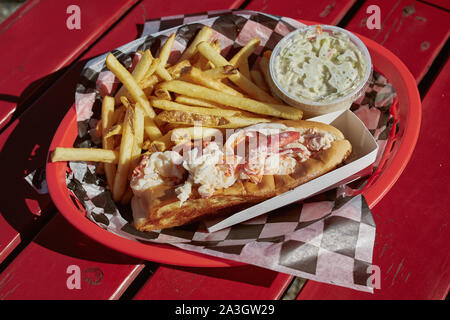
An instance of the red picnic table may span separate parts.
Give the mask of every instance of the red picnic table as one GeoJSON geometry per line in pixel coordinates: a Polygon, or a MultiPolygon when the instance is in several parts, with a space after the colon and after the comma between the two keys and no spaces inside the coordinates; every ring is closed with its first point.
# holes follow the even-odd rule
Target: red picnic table
{"type": "Polygon", "coordinates": [[[2,178],[8,184],[3,189],[0,207],[0,299],[246,299],[446,299],[450,282],[450,239],[448,227],[450,201],[448,143],[450,114],[445,110],[450,80],[450,63],[448,59],[448,39],[450,27],[450,7],[446,1],[436,0],[419,1],[407,0],[391,1],[319,0],[312,3],[308,1],[222,0],[186,1],[112,0],[107,2],[82,0],[70,1],[30,0],[0,25],[0,49],[2,53],[0,90],[0,138],[2,178]],[[48,194],[40,194],[24,179],[28,174],[43,167],[52,138],[63,117],[72,105],[78,77],[86,61],[137,38],[145,20],[166,16],[236,8],[253,10],[305,20],[338,25],[375,41],[390,50],[402,60],[416,79],[422,99],[421,131],[412,157],[398,180],[384,196],[367,198],[377,227],[373,262],[381,271],[381,287],[372,294],[302,279],[249,265],[221,268],[198,268],[163,265],[119,253],[92,240],[76,229],[58,212],[48,194]],[[79,289],[70,290],[67,285],[69,266],[75,266],[82,270],[86,280],[79,289]],[[368,5],[378,5],[381,15],[381,28],[370,30],[366,27],[368,5]],[[80,29],[67,29],[68,8],[77,4],[81,13],[80,29]]]}

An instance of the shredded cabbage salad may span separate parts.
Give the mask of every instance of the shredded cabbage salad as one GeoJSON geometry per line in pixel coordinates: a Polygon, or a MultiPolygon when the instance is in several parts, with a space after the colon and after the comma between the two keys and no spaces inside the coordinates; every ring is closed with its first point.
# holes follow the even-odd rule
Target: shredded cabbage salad
{"type": "Polygon", "coordinates": [[[352,92],[360,83],[363,79],[366,66],[365,57],[345,33],[339,32],[326,32],[317,25],[316,29],[298,33],[290,39],[275,58],[274,68],[275,76],[282,87],[292,95],[301,98],[318,102],[330,102],[352,92]]]}

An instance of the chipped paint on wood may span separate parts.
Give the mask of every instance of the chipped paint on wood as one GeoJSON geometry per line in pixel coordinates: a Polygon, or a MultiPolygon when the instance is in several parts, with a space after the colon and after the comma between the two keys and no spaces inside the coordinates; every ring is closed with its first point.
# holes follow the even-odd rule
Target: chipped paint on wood
{"type": "Polygon", "coordinates": [[[379,256],[381,258],[386,250],[388,246],[387,242],[386,244],[384,244],[383,248],[379,256]]]}
{"type": "Polygon", "coordinates": [[[409,272],[405,278],[404,282],[407,283],[407,282],[409,278],[410,274],[409,272]]]}
{"type": "Polygon", "coordinates": [[[393,286],[396,278],[403,265],[404,259],[405,258],[403,258],[400,263],[393,277],[391,284],[391,286],[393,286]]]}
{"type": "Polygon", "coordinates": [[[356,32],[373,40],[381,44],[398,56],[407,66],[415,78],[419,82],[428,70],[432,62],[444,45],[450,34],[450,19],[448,19],[448,12],[423,2],[408,0],[399,0],[395,1],[381,0],[374,0],[363,5],[358,12],[346,26],[348,30],[356,32]],[[369,5],[376,5],[380,7],[381,17],[380,29],[368,29],[366,25],[367,15],[366,11],[369,5]]]}
{"type": "Polygon", "coordinates": [[[13,270],[11,271],[6,273],[4,277],[1,279],[0,280],[0,300],[5,300],[6,297],[10,294],[15,291],[20,284],[21,283],[17,283],[14,287],[10,289],[5,291],[4,289],[8,287],[9,282],[14,278],[13,270]]]}
{"type": "Polygon", "coordinates": [[[323,17],[327,17],[334,8],[336,5],[336,1],[332,1],[334,2],[332,3],[331,4],[326,6],[324,10],[318,15],[323,18],[323,17]]]}
{"type": "Polygon", "coordinates": [[[421,43],[421,50],[424,51],[429,49],[430,47],[430,42],[426,41],[425,41],[421,43]]]}

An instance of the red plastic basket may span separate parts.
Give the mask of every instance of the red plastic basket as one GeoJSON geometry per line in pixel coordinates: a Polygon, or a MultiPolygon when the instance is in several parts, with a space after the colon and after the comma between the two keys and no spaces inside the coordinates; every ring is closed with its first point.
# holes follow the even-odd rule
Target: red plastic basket
{"type": "MultiPolygon", "coordinates": [[[[415,79],[405,65],[390,51],[368,38],[358,35],[368,48],[375,69],[388,79],[397,93],[398,105],[392,108],[395,121],[388,143],[378,168],[371,176],[362,191],[370,207],[375,206],[389,190],[401,174],[410,158],[419,135],[421,116],[421,102],[415,79]]],[[[46,168],[47,181],[50,194],[56,206],[61,213],[69,222],[86,235],[103,244],[120,252],[146,260],[175,265],[202,267],[225,267],[239,265],[243,263],[231,261],[183,250],[167,245],[151,244],[143,243],[123,238],[101,228],[86,218],[82,208],[77,202],[71,191],[67,188],[66,181],[67,163],[63,162],[52,163],[48,160],[46,168]]],[[[72,106],[60,125],[54,137],[49,150],[49,154],[57,147],[72,147],[77,135],[77,127],[75,106],[72,106]]],[[[316,23],[300,20],[307,25],[316,23]]]]}

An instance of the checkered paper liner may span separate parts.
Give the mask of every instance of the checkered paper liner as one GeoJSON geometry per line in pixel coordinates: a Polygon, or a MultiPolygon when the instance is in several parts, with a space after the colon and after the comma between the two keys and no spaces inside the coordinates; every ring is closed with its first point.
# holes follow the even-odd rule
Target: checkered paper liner
{"type": "MultiPolygon", "coordinates": [[[[372,284],[368,283],[375,237],[375,223],[363,195],[348,196],[349,192],[362,187],[366,180],[362,178],[350,184],[344,185],[302,201],[286,206],[250,220],[216,232],[208,233],[202,223],[149,232],[140,232],[133,227],[131,209],[114,204],[103,175],[97,174],[96,163],[70,162],[67,184],[86,211],[86,216],[101,227],[124,238],[153,243],[167,243],[183,249],[255,265],[305,278],[364,291],[372,292],[372,284]]],[[[150,49],[155,57],[170,34],[176,32],[174,49],[168,62],[176,61],[199,29],[206,24],[214,30],[213,37],[219,39],[223,55],[228,59],[252,38],[257,37],[261,40],[260,45],[249,59],[250,68],[257,68],[257,61],[266,49],[272,50],[282,37],[303,25],[293,19],[251,11],[228,10],[189,15],[167,17],[146,21],[142,37],[112,51],[117,58],[131,70],[139,58],[138,50],[150,49]]],[[[101,147],[101,139],[95,135],[95,127],[101,115],[101,99],[106,94],[114,94],[120,83],[105,66],[105,54],[88,62],[81,74],[76,93],[76,105],[79,135],[74,145],[78,147],[101,147]]],[[[393,123],[390,111],[395,95],[393,88],[383,76],[375,72],[364,95],[353,104],[351,109],[364,123],[374,136],[380,146],[375,168],[383,152],[393,123]]]]}

